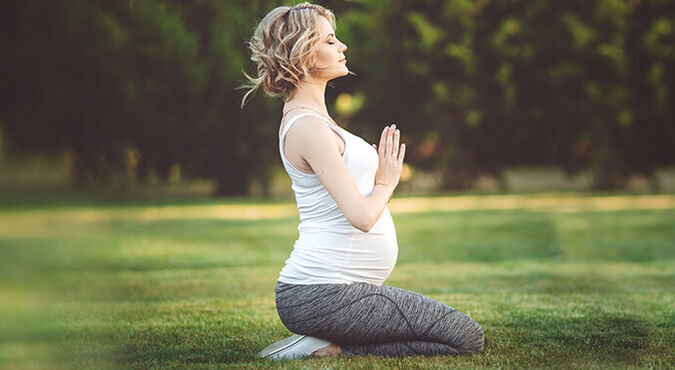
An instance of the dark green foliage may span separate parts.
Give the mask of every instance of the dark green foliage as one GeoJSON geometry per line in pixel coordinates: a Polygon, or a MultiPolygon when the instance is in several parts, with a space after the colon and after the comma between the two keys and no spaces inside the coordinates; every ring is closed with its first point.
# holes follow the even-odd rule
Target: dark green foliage
{"type": "Polygon", "coordinates": [[[356,91],[364,91],[368,101],[356,120],[371,127],[372,136],[384,122],[397,121],[412,145],[408,162],[444,171],[446,187],[465,187],[479,171],[497,174],[502,167],[513,165],[560,165],[570,173],[588,167],[594,171],[596,188],[619,187],[630,173],[639,172],[648,174],[657,166],[674,163],[675,155],[671,147],[675,139],[672,87],[675,81],[672,68],[675,56],[671,45],[675,35],[674,8],[672,3],[663,1],[439,1],[417,2],[393,1],[381,2],[372,0],[346,10],[339,22],[347,44],[352,46],[349,65],[360,74],[348,87],[356,91]]]}
{"type": "MultiPolygon", "coordinates": [[[[589,168],[594,174],[594,187],[601,189],[621,187],[631,173],[651,175],[656,167],[675,164],[675,132],[674,119],[675,5],[669,1],[576,0],[444,1],[361,0],[319,2],[336,11],[339,37],[348,45],[349,66],[358,76],[338,79],[328,93],[328,102],[337,119],[354,132],[374,142],[382,126],[396,121],[409,145],[408,164],[442,172],[445,188],[469,187],[480,172],[498,175],[503,167],[517,165],[559,165],[569,173],[589,168]],[[342,114],[334,103],[341,92],[364,98],[362,108],[342,114]]],[[[140,153],[135,176],[145,178],[151,170],[166,179],[173,164],[179,164],[184,176],[217,179],[220,193],[246,193],[252,179],[267,180],[270,168],[279,164],[276,146],[280,101],[262,98],[262,91],[241,111],[239,107],[242,92],[234,89],[244,81],[241,70],[254,72],[245,44],[258,20],[282,1],[77,0],[66,2],[9,0],[1,5],[3,56],[0,60],[0,140],[10,153],[42,152],[52,156],[68,150],[75,154],[75,176],[81,183],[91,175],[104,182],[114,172],[127,172],[130,153],[140,153]]]]}

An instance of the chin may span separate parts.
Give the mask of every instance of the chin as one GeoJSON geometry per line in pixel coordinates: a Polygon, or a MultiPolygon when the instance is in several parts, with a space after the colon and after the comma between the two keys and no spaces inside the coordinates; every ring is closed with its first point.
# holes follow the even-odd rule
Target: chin
{"type": "Polygon", "coordinates": [[[349,74],[349,69],[344,65],[338,70],[335,69],[329,72],[324,74],[324,79],[325,77],[328,81],[337,78],[345,76],[349,74]]]}
{"type": "Polygon", "coordinates": [[[342,67],[340,71],[337,75],[336,77],[340,77],[345,76],[349,74],[349,70],[346,66],[346,65],[342,67]]]}

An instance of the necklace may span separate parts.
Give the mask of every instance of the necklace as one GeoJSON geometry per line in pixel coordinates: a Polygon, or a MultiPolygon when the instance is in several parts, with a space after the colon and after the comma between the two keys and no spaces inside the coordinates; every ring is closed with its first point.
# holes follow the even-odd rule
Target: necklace
{"type": "Polygon", "coordinates": [[[312,111],[330,120],[335,126],[339,127],[339,126],[331,117],[324,114],[316,110],[309,107],[300,106],[298,107],[294,107],[283,113],[282,118],[285,118],[288,113],[294,110],[299,109],[307,109],[312,111]]]}

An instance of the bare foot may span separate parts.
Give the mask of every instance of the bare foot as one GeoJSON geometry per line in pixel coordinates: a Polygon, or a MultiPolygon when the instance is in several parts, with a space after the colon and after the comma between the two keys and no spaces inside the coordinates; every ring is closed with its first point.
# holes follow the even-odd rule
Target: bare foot
{"type": "Polygon", "coordinates": [[[342,354],[342,350],[341,347],[333,344],[331,344],[327,346],[319,349],[313,352],[310,356],[311,357],[319,357],[338,356],[342,354]]]}

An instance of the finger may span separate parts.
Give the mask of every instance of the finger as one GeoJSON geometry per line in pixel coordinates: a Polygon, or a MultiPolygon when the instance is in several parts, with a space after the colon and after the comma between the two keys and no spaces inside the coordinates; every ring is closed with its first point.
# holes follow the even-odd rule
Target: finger
{"type": "Polygon", "coordinates": [[[393,127],[388,130],[386,141],[386,148],[385,155],[390,158],[391,158],[393,151],[393,127]]]}
{"type": "Polygon", "coordinates": [[[386,136],[388,128],[389,127],[385,127],[382,132],[379,145],[378,148],[379,148],[378,153],[380,156],[384,155],[384,151],[386,147],[386,136]]]}
{"type": "Polygon", "coordinates": [[[398,161],[399,165],[402,165],[405,155],[406,147],[404,143],[402,145],[401,143],[400,149],[398,153],[398,161]]]}
{"type": "Polygon", "coordinates": [[[401,130],[396,129],[394,132],[394,136],[393,138],[394,140],[393,145],[393,156],[396,158],[399,151],[400,131],[401,130]]]}

